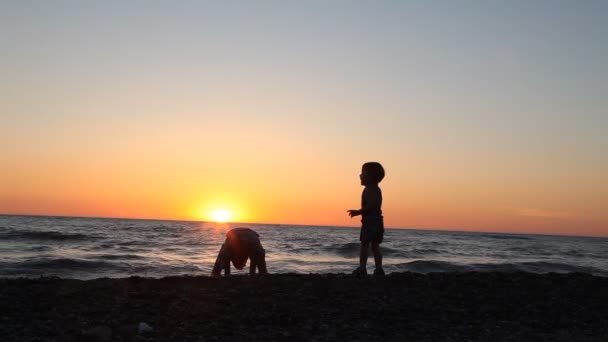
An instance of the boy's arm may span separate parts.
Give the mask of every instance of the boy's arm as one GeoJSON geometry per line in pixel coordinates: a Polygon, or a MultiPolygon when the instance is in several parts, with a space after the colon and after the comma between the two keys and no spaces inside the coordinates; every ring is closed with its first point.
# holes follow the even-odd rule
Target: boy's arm
{"type": "Polygon", "coordinates": [[[362,214],[361,210],[359,209],[350,209],[352,210],[347,210],[348,213],[351,218],[362,214]]]}
{"type": "Polygon", "coordinates": [[[222,268],[224,270],[225,276],[230,275],[230,262],[231,258],[228,250],[227,243],[229,242],[225,242],[222,246],[219,252],[214,265],[212,272],[212,277],[220,277],[222,268]]]}
{"type": "Polygon", "coordinates": [[[381,207],[382,199],[380,191],[374,191],[367,188],[364,191],[362,196],[363,198],[362,202],[364,203],[360,209],[352,210],[348,210],[349,216],[352,217],[362,215],[370,211],[381,207]]]}
{"type": "Polygon", "coordinates": [[[256,262],[259,274],[266,274],[268,273],[265,259],[265,251],[262,247],[259,257],[259,260],[256,262]]]}
{"type": "Polygon", "coordinates": [[[230,259],[226,259],[225,262],[224,266],[224,270],[225,276],[229,276],[231,273],[230,268],[230,259]]]}
{"type": "Polygon", "coordinates": [[[250,264],[249,275],[253,275],[255,274],[255,270],[257,265],[256,259],[258,259],[254,256],[253,256],[251,257],[250,258],[250,264]]]}

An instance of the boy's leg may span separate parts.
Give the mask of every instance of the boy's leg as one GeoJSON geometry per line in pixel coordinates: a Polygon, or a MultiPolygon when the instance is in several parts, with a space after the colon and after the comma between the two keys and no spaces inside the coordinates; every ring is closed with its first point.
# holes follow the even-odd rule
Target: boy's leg
{"type": "Polygon", "coordinates": [[[366,275],[367,273],[366,264],[367,264],[369,245],[369,241],[361,241],[360,250],[360,264],[358,268],[353,271],[353,274],[359,276],[366,275]]]}
{"type": "Polygon", "coordinates": [[[260,243],[260,245],[256,246],[255,250],[251,257],[250,275],[256,274],[255,273],[255,268],[257,267],[259,275],[260,274],[267,274],[267,271],[265,259],[265,252],[260,243]]]}
{"type": "Polygon", "coordinates": [[[380,249],[379,243],[377,242],[372,242],[371,245],[372,251],[374,256],[375,266],[377,270],[383,269],[382,268],[382,255],[380,249]]]}
{"type": "Polygon", "coordinates": [[[368,241],[363,241],[361,242],[360,251],[360,267],[362,268],[366,268],[368,258],[368,254],[370,242],[368,241]]]}

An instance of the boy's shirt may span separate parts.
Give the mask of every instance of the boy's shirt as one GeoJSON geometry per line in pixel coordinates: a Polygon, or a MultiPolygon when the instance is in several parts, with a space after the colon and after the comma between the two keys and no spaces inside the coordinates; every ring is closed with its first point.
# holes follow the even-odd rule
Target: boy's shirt
{"type": "Polygon", "coordinates": [[[227,244],[224,254],[222,258],[228,259],[232,261],[234,266],[238,269],[242,269],[246,263],[248,258],[254,258],[264,250],[262,249],[258,233],[248,228],[234,228],[227,233],[227,238],[225,244],[227,244]]]}
{"type": "Polygon", "coordinates": [[[361,212],[362,218],[371,217],[381,217],[382,215],[381,207],[382,203],[382,194],[381,190],[377,184],[375,185],[366,185],[362,193],[361,206],[361,212]]]}

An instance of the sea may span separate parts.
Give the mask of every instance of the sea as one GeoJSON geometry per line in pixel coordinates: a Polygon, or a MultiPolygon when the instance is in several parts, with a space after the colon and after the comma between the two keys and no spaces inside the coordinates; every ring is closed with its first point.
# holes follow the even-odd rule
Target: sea
{"type": "MultiPolygon", "coordinates": [[[[248,227],[258,232],[265,250],[269,273],[338,273],[349,274],[358,266],[359,244],[359,228],[273,224],[248,224],[152,220],[0,215],[0,278],[23,278],[54,277],[82,279],[129,277],[159,277],[183,275],[209,275],[227,230],[238,227],[248,227]]],[[[384,258],[384,268],[387,273],[396,272],[511,272],[558,273],[581,272],[601,276],[608,276],[608,238],[445,231],[439,230],[387,229],[381,247],[384,258]]],[[[373,258],[370,253],[368,272],[374,271],[373,258]]],[[[248,267],[243,270],[233,270],[233,274],[246,274],[248,267]]]]}

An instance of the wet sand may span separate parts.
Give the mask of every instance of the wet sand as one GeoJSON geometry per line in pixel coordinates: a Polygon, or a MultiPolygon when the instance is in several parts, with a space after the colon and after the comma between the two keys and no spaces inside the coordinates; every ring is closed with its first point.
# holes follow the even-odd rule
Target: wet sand
{"type": "Polygon", "coordinates": [[[201,276],[191,277],[100,279],[86,281],[52,278],[32,279],[0,279],[0,336],[2,341],[297,341],[608,341],[608,278],[579,274],[483,273],[436,273],[427,275],[411,273],[394,273],[382,278],[332,274],[318,275],[277,274],[261,277],[235,276],[217,279],[201,276]],[[139,322],[147,323],[153,331],[138,333],[139,322]]]}

